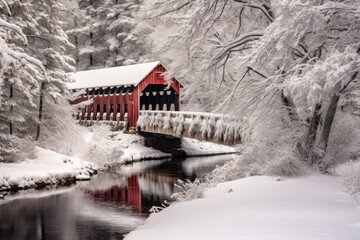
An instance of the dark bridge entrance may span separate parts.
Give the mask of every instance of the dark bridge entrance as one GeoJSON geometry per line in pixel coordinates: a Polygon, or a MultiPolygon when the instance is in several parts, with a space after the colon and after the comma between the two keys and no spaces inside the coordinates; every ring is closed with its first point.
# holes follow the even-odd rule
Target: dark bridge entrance
{"type": "Polygon", "coordinates": [[[141,110],[151,110],[172,111],[179,111],[179,95],[172,87],[168,88],[166,85],[150,84],[141,92],[140,97],[140,102],[141,110]]]}

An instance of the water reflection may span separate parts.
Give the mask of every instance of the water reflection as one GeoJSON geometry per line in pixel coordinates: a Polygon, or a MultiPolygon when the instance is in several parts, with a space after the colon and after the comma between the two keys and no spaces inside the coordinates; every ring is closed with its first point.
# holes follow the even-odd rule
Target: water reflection
{"type": "Polygon", "coordinates": [[[24,200],[15,200],[0,206],[1,215],[0,216],[0,238],[3,239],[77,239],[72,217],[70,216],[72,211],[71,201],[69,201],[70,195],[65,193],[66,194],[56,195],[38,199],[32,198],[24,200]]]}
{"type": "Polygon", "coordinates": [[[80,191],[74,190],[66,193],[39,198],[19,199],[0,205],[0,239],[69,239],[73,240],[82,239],[110,239],[114,237],[117,239],[122,239],[123,234],[128,232],[143,222],[144,218],[133,214],[130,208],[119,207],[97,203],[80,191]]]}
{"type": "Polygon", "coordinates": [[[123,239],[123,235],[134,229],[144,221],[150,208],[155,205],[160,206],[164,200],[170,200],[170,195],[176,191],[174,185],[178,178],[193,180],[212,170],[217,165],[230,160],[234,156],[216,156],[218,157],[195,158],[180,160],[146,161],[120,167],[94,177],[90,182],[79,183],[74,187],[60,189],[39,191],[7,196],[5,201],[0,201],[0,239],[42,239],[61,240],[69,239],[73,240],[82,239],[123,239]]]}
{"type": "Polygon", "coordinates": [[[99,200],[105,202],[121,203],[122,204],[127,205],[133,208],[134,212],[141,213],[141,194],[137,176],[136,175],[126,178],[126,185],[123,182],[118,185],[105,190],[87,190],[86,192],[96,200],[99,200]]]}

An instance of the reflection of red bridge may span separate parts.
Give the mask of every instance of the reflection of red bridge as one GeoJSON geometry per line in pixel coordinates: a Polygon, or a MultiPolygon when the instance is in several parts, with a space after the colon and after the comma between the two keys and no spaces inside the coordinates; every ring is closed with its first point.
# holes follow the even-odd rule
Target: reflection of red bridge
{"type": "Polygon", "coordinates": [[[141,213],[141,194],[137,176],[132,176],[127,179],[127,185],[125,186],[115,186],[110,189],[102,191],[91,192],[90,194],[96,199],[101,199],[102,201],[111,202],[121,203],[126,204],[132,206],[137,213],[141,213]]]}

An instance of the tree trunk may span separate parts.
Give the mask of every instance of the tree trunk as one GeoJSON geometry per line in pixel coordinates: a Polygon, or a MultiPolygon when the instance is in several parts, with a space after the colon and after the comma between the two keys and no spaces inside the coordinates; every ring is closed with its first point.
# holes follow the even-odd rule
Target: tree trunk
{"type": "Polygon", "coordinates": [[[38,122],[36,136],[36,141],[38,141],[40,137],[41,128],[43,112],[43,92],[45,84],[44,82],[41,83],[40,94],[39,109],[38,118],[38,122]]]}
{"type": "Polygon", "coordinates": [[[80,60],[79,57],[79,49],[78,45],[79,45],[78,37],[75,35],[74,35],[75,51],[76,53],[75,54],[76,66],[78,66],[80,60]]]}
{"type": "MultiPolygon", "coordinates": [[[[10,114],[9,127],[9,131],[10,135],[13,135],[13,124],[11,118],[13,115],[13,107],[11,104],[10,109],[10,114]]],[[[11,83],[10,88],[10,101],[13,97],[13,86],[11,83]]]]}
{"type": "Polygon", "coordinates": [[[339,99],[340,95],[339,95],[335,93],[332,97],[330,102],[325,116],[324,117],[324,118],[321,135],[320,143],[322,148],[325,153],[327,149],[327,148],[332,125],[333,121],[335,117],[339,99]]]}
{"type": "Polygon", "coordinates": [[[298,121],[299,118],[295,110],[295,108],[294,104],[290,98],[286,96],[285,96],[283,91],[281,91],[281,99],[283,104],[286,108],[288,110],[288,114],[290,118],[291,121],[298,121]]]}
{"type": "MultiPolygon", "coordinates": [[[[89,58],[90,66],[93,66],[93,55],[91,52],[89,55],[90,60],[89,58]]],[[[93,46],[93,32],[90,32],[91,46],[93,46]]]]}
{"type": "Polygon", "coordinates": [[[90,61],[88,62],[90,62],[90,66],[93,66],[93,57],[92,53],[90,53],[89,58],[90,61]]]}
{"type": "Polygon", "coordinates": [[[308,132],[306,138],[306,147],[305,154],[306,154],[305,158],[307,162],[311,165],[318,161],[319,156],[314,152],[314,147],[320,122],[321,116],[321,112],[320,114],[322,104],[316,104],[313,114],[312,118],[310,120],[310,124],[308,130],[308,132]]]}
{"type": "Polygon", "coordinates": [[[313,114],[312,118],[310,119],[310,123],[308,131],[306,144],[311,148],[313,148],[316,138],[317,134],[317,130],[319,125],[321,116],[320,112],[321,108],[321,104],[316,104],[313,114]]]}

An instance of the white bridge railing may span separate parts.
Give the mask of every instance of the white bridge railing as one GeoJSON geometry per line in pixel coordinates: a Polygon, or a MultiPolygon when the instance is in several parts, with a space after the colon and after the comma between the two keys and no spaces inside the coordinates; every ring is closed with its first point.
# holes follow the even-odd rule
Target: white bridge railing
{"type": "Polygon", "coordinates": [[[241,137],[244,129],[244,125],[242,121],[227,115],[214,113],[194,112],[166,111],[140,111],[140,115],[136,126],[143,132],[150,132],[164,134],[179,137],[187,137],[232,145],[241,143],[241,137]]]}

